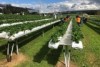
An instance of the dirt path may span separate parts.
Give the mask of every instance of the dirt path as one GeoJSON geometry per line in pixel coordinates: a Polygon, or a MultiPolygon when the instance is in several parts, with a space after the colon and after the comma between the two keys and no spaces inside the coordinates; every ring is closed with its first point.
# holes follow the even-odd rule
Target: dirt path
{"type": "Polygon", "coordinates": [[[19,64],[24,62],[26,59],[26,58],[21,52],[19,55],[13,54],[12,61],[11,62],[7,62],[7,60],[5,59],[0,61],[0,67],[13,67],[19,64]]]}

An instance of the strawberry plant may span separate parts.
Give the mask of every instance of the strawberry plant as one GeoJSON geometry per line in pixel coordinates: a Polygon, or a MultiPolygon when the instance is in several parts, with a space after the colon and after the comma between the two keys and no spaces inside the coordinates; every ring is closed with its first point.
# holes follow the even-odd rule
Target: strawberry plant
{"type": "Polygon", "coordinates": [[[25,16],[17,15],[0,15],[0,24],[7,23],[22,22],[25,21],[38,20],[47,18],[51,18],[48,16],[44,17],[39,15],[23,15],[25,16]]]}
{"type": "Polygon", "coordinates": [[[83,35],[80,29],[80,28],[75,21],[74,19],[73,23],[72,34],[72,40],[76,42],[76,43],[80,43],[79,42],[83,37],[83,35]]]}
{"type": "MultiPolygon", "coordinates": [[[[52,22],[50,21],[52,20],[44,20],[46,21],[42,21],[37,23],[27,23],[13,26],[8,27],[4,27],[0,28],[0,32],[5,31],[5,32],[9,32],[10,34],[8,35],[12,35],[19,32],[19,31],[30,30],[35,27],[48,23],[52,22]]],[[[53,19],[52,21],[54,21],[53,19]]]]}
{"type": "Polygon", "coordinates": [[[51,36],[52,42],[56,43],[57,41],[58,43],[58,37],[63,36],[64,35],[66,30],[69,23],[70,22],[63,22],[65,23],[60,23],[57,30],[58,30],[55,34],[51,36]]]}

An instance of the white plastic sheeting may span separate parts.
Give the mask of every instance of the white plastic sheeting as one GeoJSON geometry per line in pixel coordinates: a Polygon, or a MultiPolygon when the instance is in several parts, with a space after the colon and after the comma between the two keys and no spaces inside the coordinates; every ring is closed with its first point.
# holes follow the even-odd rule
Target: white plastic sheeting
{"type": "Polygon", "coordinates": [[[0,29],[2,27],[12,26],[20,24],[29,23],[42,21],[47,20],[51,20],[53,18],[47,18],[49,19],[44,19],[31,21],[26,21],[22,22],[10,23],[5,23],[0,25],[0,29]]]}
{"type": "Polygon", "coordinates": [[[72,33],[71,35],[72,31],[72,21],[70,21],[70,24],[69,24],[65,34],[64,33],[63,37],[60,37],[60,41],[58,37],[59,42],[55,43],[52,43],[50,40],[48,47],[51,48],[57,49],[59,46],[60,45],[71,45],[73,47],[71,48],[79,49],[83,49],[83,46],[82,41],[79,41],[79,43],[73,42],[72,42],[71,38],[72,40],[72,33]]]}
{"type": "Polygon", "coordinates": [[[9,33],[2,31],[4,32],[0,33],[0,38],[9,38],[8,33],[9,35],[9,33]]]}
{"type": "Polygon", "coordinates": [[[62,36],[58,37],[58,42],[55,43],[52,42],[52,38],[49,42],[48,47],[53,49],[57,49],[60,43],[59,42],[60,41],[62,37],[60,37],[62,36]]]}
{"type": "Polygon", "coordinates": [[[40,29],[44,28],[48,26],[59,22],[61,20],[59,20],[49,23],[39,26],[36,27],[31,30],[29,30],[19,31],[19,32],[14,34],[11,36],[7,35],[9,34],[5,32],[0,33],[0,38],[5,38],[10,40],[14,40],[18,38],[28,34],[36,31],[40,29]]]}
{"type": "Polygon", "coordinates": [[[60,37],[60,40],[58,37],[58,41],[59,39],[60,41],[56,43],[52,43],[50,39],[50,41],[48,45],[49,48],[52,48],[57,49],[59,45],[71,45],[72,43],[71,36],[72,38],[71,34],[72,30],[72,20],[71,20],[66,31],[66,33],[62,36],[64,37],[60,37]]]}
{"type": "Polygon", "coordinates": [[[48,47],[53,49],[57,49],[59,45],[59,42],[53,43],[51,39],[49,42],[49,43],[48,47]]]}
{"type": "Polygon", "coordinates": [[[82,41],[79,41],[79,43],[73,42],[72,43],[72,48],[79,49],[83,49],[83,46],[82,41]]]}
{"type": "Polygon", "coordinates": [[[66,31],[66,32],[60,41],[60,45],[71,45],[72,43],[72,39],[71,41],[72,35],[71,36],[72,32],[72,20],[71,20],[66,31]]]}

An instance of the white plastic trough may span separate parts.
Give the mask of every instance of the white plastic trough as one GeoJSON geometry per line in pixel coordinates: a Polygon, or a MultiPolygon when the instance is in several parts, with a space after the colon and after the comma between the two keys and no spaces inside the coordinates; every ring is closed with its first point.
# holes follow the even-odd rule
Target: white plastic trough
{"type": "Polygon", "coordinates": [[[9,33],[2,31],[4,32],[0,33],[0,38],[9,38],[8,33],[9,35],[9,33]]]}
{"type": "Polygon", "coordinates": [[[52,38],[49,42],[48,47],[54,49],[58,49],[58,48],[60,44],[59,40],[60,41],[62,37],[61,36],[59,37],[58,38],[58,42],[54,43],[52,42],[52,38]]]}
{"type": "Polygon", "coordinates": [[[72,48],[79,49],[83,49],[82,41],[79,41],[79,43],[72,42],[71,38],[72,40],[72,33],[71,35],[72,31],[72,20],[71,20],[69,25],[68,26],[67,30],[66,31],[66,32],[62,38],[59,39],[61,40],[56,43],[52,43],[52,40],[50,40],[48,47],[51,48],[56,49],[60,46],[58,45],[62,45],[63,46],[63,50],[65,50],[64,55],[65,61],[65,67],[70,67],[70,52],[68,50],[67,52],[65,47],[68,46],[72,46],[72,48]]]}
{"type": "Polygon", "coordinates": [[[72,35],[71,37],[72,27],[72,21],[70,21],[70,22],[67,29],[65,35],[64,33],[63,37],[60,37],[60,41],[58,38],[59,42],[55,43],[52,43],[50,39],[50,41],[48,45],[49,48],[53,48],[56,49],[60,46],[58,45],[72,45],[72,40],[71,39],[72,35]]]}
{"type": "Polygon", "coordinates": [[[10,23],[5,23],[0,25],[0,29],[2,27],[12,26],[20,24],[29,23],[42,21],[47,20],[51,20],[53,18],[47,18],[49,19],[44,19],[31,21],[26,21],[22,22],[10,23]]]}
{"type": "Polygon", "coordinates": [[[48,47],[54,49],[58,49],[59,43],[60,42],[53,43],[51,39],[49,42],[49,43],[48,47]]]}
{"type": "Polygon", "coordinates": [[[14,40],[18,38],[28,34],[36,31],[46,27],[59,22],[61,20],[59,20],[49,23],[39,26],[36,27],[31,30],[19,31],[18,33],[11,35],[13,36],[8,36],[8,33],[4,32],[0,33],[0,38],[5,38],[10,40],[14,40]],[[4,36],[3,37],[3,35],[4,35],[4,36]]]}
{"type": "Polygon", "coordinates": [[[73,42],[72,43],[72,48],[77,49],[83,49],[83,46],[82,41],[79,41],[79,43],[73,42]]]}

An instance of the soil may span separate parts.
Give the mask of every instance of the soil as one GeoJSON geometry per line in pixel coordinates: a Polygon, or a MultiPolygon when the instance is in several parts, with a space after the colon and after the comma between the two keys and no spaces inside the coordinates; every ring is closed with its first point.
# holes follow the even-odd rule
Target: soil
{"type": "MultiPolygon", "coordinates": [[[[64,61],[58,61],[55,67],[65,67],[65,65],[64,61]]],[[[75,63],[71,61],[70,63],[70,67],[78,67],[75,63]]]]}
{"type": "Polygon", "coordinates": [[[0,63],[0,67],[13,67],[19,64],[24,62],[26,59],[25,55],[24,55],[21,53],[17,55],[15,54],[13,54],[12,59],[12,61],[11,62],[7,62],[7,59],[1,60],[0,63]]]}

